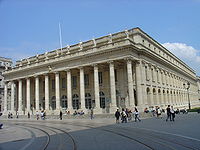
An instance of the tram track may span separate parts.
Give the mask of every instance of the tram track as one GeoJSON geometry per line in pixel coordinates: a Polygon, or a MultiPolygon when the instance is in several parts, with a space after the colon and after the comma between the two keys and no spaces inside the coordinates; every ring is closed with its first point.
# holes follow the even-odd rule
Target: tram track
{"type": "MultiPolygon", "coordinates": [[[[130,140],[143,146],[145,148],[143,149],[152,150],[156,150],[159,148],[157,147],[162,147],[162,150],[200,150],[199,148],[195,146],[190,143],[190,145],[187,145],[187,142],[196,142],[197,146],[199,144],[198,141],[181,137],[170,135],[173,138],[168,138],[167,134],[158,133],[154,131],[143,130],[139,128],[135,128],[119,126],[115,125],[103,126],[97,126],[89,124],[83,124],[64,122],[60,122],[57,124],[62,125],[63,125],[62,129],[55,127],[55,123],[51,122],[48,122],[48,125],[39,124],[36,122],[33,124],[25,123],[25,125],[23,121],[24,126],[31,126],[31,127],[42,131],[45,127],[49,130],[55,130],[59,131],[63,133],[69,137],[71,141],[73,146],[72,150],[77,150],[77,146],[76,142],[74,138],[71,134],[66,131],[67,129],[65,125],[75,126],[98,130],[113,134],[130,140]],[[184,140],[185,142],[180,142],[184,140]],[[173,140],[173,139],[177,139],[178,140],[173,140]],[[31,125],[36,125],[34,126],[31,125]]],[[[41,150],[46,150],[48,146],[48,145],[41,150]]],[[[50,141],[50,136],[49,138],[49,143],[50,141]]]]}
{"type": "MultiPolygon", "coordinates": [[[[137,139],[138,138],[141,138],[149,140],[153,142],[161,145],[167,148],[167,150],[169,149],[174,150],[180,150],[176,148],[175,149],[172,145],[171,147],[170,144],[175,144],[181,146],[181,147],[186,149],[189,150],[200,150],[200,148],[195,148],[178,142],[170,140],[166,138],[164,138],[160,136],[150,135],[149,133],[144,136],[148,136],[150,138],[145,137],[140,135],[139,131],[135,131],[134,130],[134,135],[132,136],[136,136],[136,132],[138,133],[136,138],[131,137],[126,134],[130,134],[130,127],[129,130],[124,128],[120,128],[120,130],[114,131],[111,129],[104,129],[101,127],[96,127],[89,125],[82,125],[78,124],[64,123],[67,124],[77,126],[91,128],[91,129],[95,129],[104,131],[108,132],[124,137],[141,144],[148,148],[148,149],[155,150],[157,149],[137,139]],[[122,129],[123,130],[125,130],[129,133],[125,134],[118,132],[122,129]],[[158,142],[159,141],[161,142],[158,142]]],[[[192,139],[188,139],[186,140],[190,140],[192,139]]],[[[104,126],[103,126],[104,128],[106,127],[104,126]]]]}
{"type": "MultiPolygon", "coordinates": [[[[41,150],[47,150],[47,148],[50,142],[50,134],[44,130],[40,128],[35,127],[28,125],[24,125],[26,124],[21,125],[17,123],[18,124],[14,124],[21,127],[19,128],[24,128],[28,127],[31,128],[42,131],[46,136],[47,138],[47,140],[46,140],[44,145],[41,150]]],[[[23,149],[24,149],[24,148],[23,147],[23,149]]]]}
{"type": "MultiPolygon", "coordinates": [[[[49,130],[50,130],[56,134],[57,134],[60,136],[61,133],[58,134],[59,133],[54,130],[57,130],[63,133],[69,137],[72,142],[73,147],[72,150],[77,150],[77,146],[75,140],[72,136],[71,134],[70,134],[66,131],[65,130],[50,126],[46,125],[43,125],[39,124],[41,125],[35,124],[38,126],[36,127],[31,125],[33,124],[26,123],[24,124],[23,125],[23,126],[32,128],[42,131],[48,135],[48,139],[47,143],[42,150],[47,150],[47,148],[50,142],[51,137],[48,132],[47,133],[44,129],[38,128],[40,127],[45,128],[49,130]]],[[[57,146],[60,147],[56,149],[59,150],[68,149],[66,148],[62,148],[62,146],[57,146]]],[[[17,125],[19,125],[18,123],[17,125]]]]}

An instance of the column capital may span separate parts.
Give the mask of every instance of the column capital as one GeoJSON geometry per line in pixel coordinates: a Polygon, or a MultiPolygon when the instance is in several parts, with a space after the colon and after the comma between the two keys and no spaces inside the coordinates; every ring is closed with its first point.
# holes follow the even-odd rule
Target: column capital
{"type": "Polygon", "coordinates": [[[123,59],[126,61],[131,61],[135,60],[131,57],[127,57],[123,59]]]}
{"type": "Polygon", "coordinates": [[[106,62],[109,64],[114,64],[114,60],[110,60],[106,62]]]}
{"type": "Polygon", "coordinates": [[[49,73],[45,73],[42,75],[46,76],[49,76],[49,73]]]}
{"type": "Polygon", "coordinates": [[[72,70],[68,68],[63,71],[67,72],[70,72],[72,70]]]}
{"type": "Polygon", "coordinates": [[[59,74],[59,71],[55,71],[54,74],[59,74]]]}
{"type": "Polygon", "coordinates": [[[98,67],[99,64],[95,63],[90,65],[93,67],[98,67]]]}
{"type": "Polygon", "coordinates": [[[78,69],[80,70],[85,68],[83,66],[79,66],[78,69]]]}

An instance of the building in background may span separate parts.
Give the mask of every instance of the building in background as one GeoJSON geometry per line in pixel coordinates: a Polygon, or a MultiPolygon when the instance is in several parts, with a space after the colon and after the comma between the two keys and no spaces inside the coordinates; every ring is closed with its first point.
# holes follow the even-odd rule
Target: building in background
{"type": "MultiPolygon", "coordinates": [[[[2,76],[3,71],[10,69],[11,69],[12,64],[12,60],[8,58],[0,57],[0,112],[2,112],[4,107],[4,79],[3,74],[2,76]]],[[[8,89],[8,97],[10,94],[10,86],[8,89]]]]}
{"type": "Polygon", "coordinates": [[[200,106],[200,102],[198,99],[198,91],[197,78],[195,71],[143,31],[139,28],[135,28],[127,30],[76,44],[21,60],[16,62],[16,66],[8,70],[4,73],[5,79],[5,102],[4,113],[17,111],[21,114],[26,114],[29,112],[35,113],[36,111],[45,110],[47,114],[58,114],[60,110],[66,110],[72,113],[76,110],[88,113],[92,108],[96,114],[110,113],[114,113],[117,108],[126,108],[133,109],[136,105],[141,112],[146,108],[151,108],[157,106],[164,108],[168,105],[172,105],[176,108],[184,108],[200,106]],[[8,84],[11,84],[11,97],[8,97],[8,84]]]}
{"type": "Polygon", "coordinates": [[[200,103],[200,76],[198,76],[197,79],[198,89],[199,101],[200,103]]]}

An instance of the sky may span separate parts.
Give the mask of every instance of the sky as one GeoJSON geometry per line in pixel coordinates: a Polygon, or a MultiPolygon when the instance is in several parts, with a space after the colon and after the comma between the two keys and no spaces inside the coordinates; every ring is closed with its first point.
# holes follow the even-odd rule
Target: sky
{"type": "Polygon", "coordinates": [[[63,46],[65,46],[92,39],[92,38],[96,38],[128,29],[139,27],[154,39],[160,43],[196,71],[197,75],[200,75],[200,0],[0,0],[0,56],[10,58],[14,61],[44,53],[55,49],[60,48],[59,37],[59,21],[62,29],[62,40],[63,46]]]}

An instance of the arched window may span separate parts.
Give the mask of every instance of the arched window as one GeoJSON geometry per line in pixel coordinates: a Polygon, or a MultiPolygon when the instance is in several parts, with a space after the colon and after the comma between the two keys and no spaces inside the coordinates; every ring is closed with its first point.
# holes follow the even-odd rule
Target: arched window
{"type": "Polygon", "coordinates": [[[150,90],[147,86],[146,93],[147,91],[147,95],[150,94],[150,90]]]}
{"type": "Polygon", "coordinates": [[[73,109],[79,109],[79,98],[77,94],[74,94],[72,98],[72,103],[73,109]]]}
{"type": "Polygon", "coordinates": [[[91,109],[92,107],[92,102],[90,93],[86,93],[85,96],[85,106],[87,109],[91,109]]]}
{"type": "Polygon", "coordinates": [[[99,92],[100,98],[100,108],[105,108],[105,94],[101,91],[99,92]]]}
{"type": "Polygon", "coordinates": [[[68,105],[67,107],[67,96],[65,95],[64,94],[61,98],[61,102],[62,106],[61,104],[62,108],[63,108],[67,109],[68,105]]]}
{"type": "Polygon", "coordinates": [[[154,87],[153,90],[153,94],[156,94],[156,91],[154,87]]]}
{"type": "Polygon", "coordinates": [[[158,90],[158,94],[161,94],[161,92],[159,88],[158,90]]]}
{"type": "Polygon", "coordinates": [[[52,110],[55,110],[56,108],[56,97],[54,96],[53,95],[51,99],[52,105],[52,110]]]}

